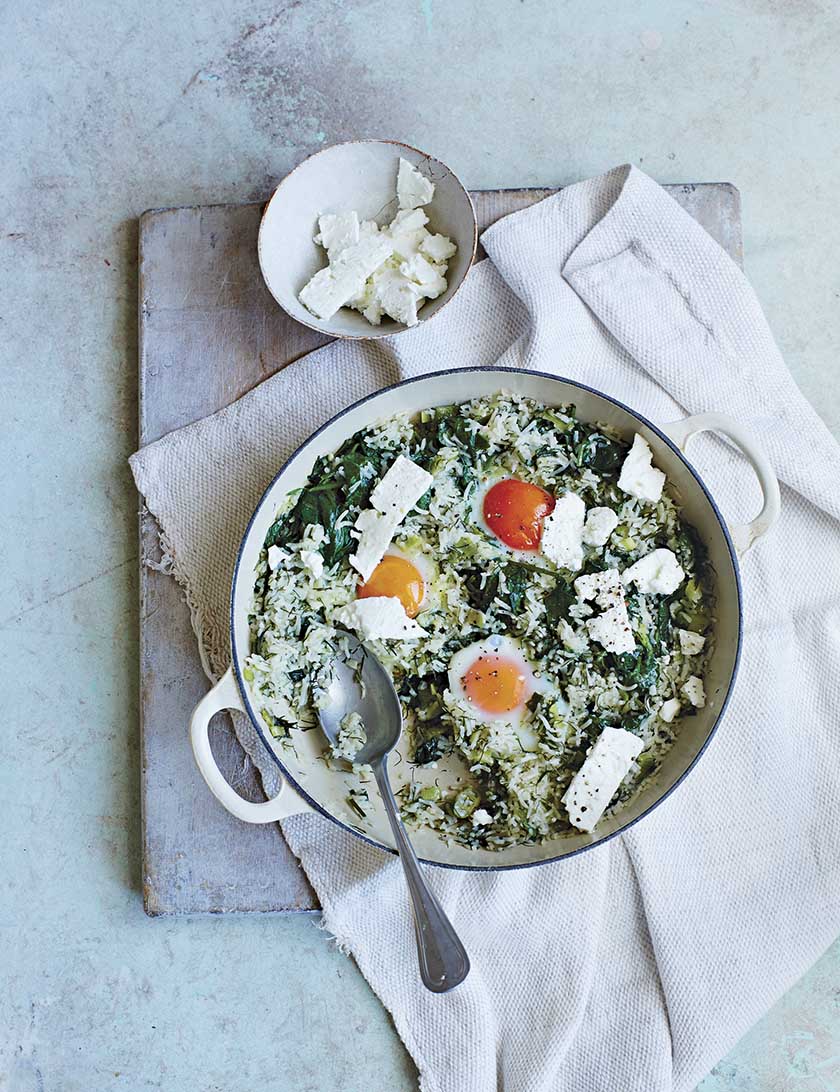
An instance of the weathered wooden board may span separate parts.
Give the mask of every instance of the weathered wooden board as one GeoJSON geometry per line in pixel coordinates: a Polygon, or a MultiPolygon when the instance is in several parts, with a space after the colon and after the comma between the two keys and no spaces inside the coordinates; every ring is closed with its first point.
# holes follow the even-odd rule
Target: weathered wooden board
{"type": "MultiPolygon", "coordinates": [[[[173,579],[145,565],[157,556],[156,524],[141,507],[141,711],[144,901],[148,914],[316,909],[313,892],[275,825],[252,827],[231,818],[207,791],[193,763],[187,736],[188,715],[209,684],[202,670],[186,604],[173,579]]],[[[263,286],[256,259],[256,240],[261,204],[154,210],[143,215],[140,224],[140,442],[141,446],[227,405],[297,357],[325,343],[325,338],[286,317],[263,286]]],[[[741,256],[740,198],[736,188],[722,183],[667,187],[674,197],[740,262],[741,256]]],[[[234,737],[229,721],[218,718],[212,729],[213,748],[230,782],[252,799],[264,799],[253,766],[234,737]]],[[[474,192],[477,215],[482,229],[502,216],[551,195],[552,189],[474,192]]]]}

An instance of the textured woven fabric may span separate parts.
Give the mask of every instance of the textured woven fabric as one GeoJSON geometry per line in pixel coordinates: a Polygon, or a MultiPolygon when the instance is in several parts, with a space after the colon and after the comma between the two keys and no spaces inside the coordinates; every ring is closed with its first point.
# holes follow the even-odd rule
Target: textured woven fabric
{"type": "MultiPolygon", "coordinates": [[[[458,296],[435,321],[382,343],[336,343],[303,358],[215,416],[168,436],[132,457],[136,482],[160,524],[175,574],[185,587],[210,674],[221,674],[228,662],[227,591],[240,534],[261,492],[289,451],[340,408],[390,382],[447,366],[517,365],[552,372],[597,386],[659,422],[706,410],[725,410],[758,432],[784,486],[781,522],[743,560],[745,627],[741,673],[727,715],[706,755],[680,789],[627,835],[565,863],[494,876],[429,870],[430,878],[470,951],[473,973],[452,995],[428,995],[418,981],[406,893],[398,863],[313,815],[288,818],[282,826],[323,904],[326,926],[347,949],[388,1009],[419,1068],[424,1092],[687,1092],[840,932],[840,761],[836,712],[840,698],[840,449],[796,388],[778,353],[750,285],[716,243],[652,181],[635,169],[620,168],[498,222],[482,239],[491,260],[476,267],[458,296]]],[[[729,444],[700,437],[689,453],[730,519],[751,516],[759,493],[746,461],[729,444]]],[[[235,727],[273,792],[277,780],[244,717],[235,727]]]]}

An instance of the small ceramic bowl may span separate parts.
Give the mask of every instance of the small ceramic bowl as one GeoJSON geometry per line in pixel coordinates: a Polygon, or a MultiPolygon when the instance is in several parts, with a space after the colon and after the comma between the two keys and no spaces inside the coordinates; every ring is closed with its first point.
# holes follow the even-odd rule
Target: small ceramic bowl
{"type": "Polygon", "coordinates": [[[399,157],[407,159],[436,185],[433,200],[423,209],[429,217],[428,230],[448,236],[459,248],[448,264],[446,291],[436,299],[427,301],[418,314],[420,324],[431,319],[456,294],[472,263],[477,245],[477,223],[470,196],[455,174],[441,161],[412,147],[395,141],[363,140],[334,145],[310,156],[281,181],[265,209],[259,230],[258,253],[262,275],[272,296],[292,318],[329,336],[340,338],[381,338],[410,328],[384,317],[380,326],[371,325],[360,313],[345,307],[326,321],[315,316],[297,299],[301,290],[315,272],[327,264],[326,252],[313,241],[320,214],[354,209],[362,219],[375,219],[382,227],[397,213],[396,182],[399,157]]]}

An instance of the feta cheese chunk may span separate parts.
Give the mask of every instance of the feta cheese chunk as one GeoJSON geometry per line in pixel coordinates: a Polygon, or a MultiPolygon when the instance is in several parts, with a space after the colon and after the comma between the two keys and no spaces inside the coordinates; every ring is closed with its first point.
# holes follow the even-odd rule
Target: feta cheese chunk
{"type": "Polygon", "coordinates": [[[314,238],[315,242],[321,245],[326,250],[331,261],[346,248],[359,242],[360,234],[360,224],[356,211],[325,214],[319,217],[318,223],[319,231],[314,238]]]}
{"type": "Polygon", "coordinates": [[[404,158],[400,157],[399,162],[397,180],[397,196],[400,209],[414,209],[427,204],[433,199],[435,188],[433,183],[404,158]]]}
{"type": "Polygon", "coordinates": [[[541,552],[559,567],[575,571],[581,568],[583,561],[583,547],[582,540],[584,527],[585,505],[582,499],[575,494],[568,492],[557,499],[554,509],[544,522],[541,540],[541,552]]]}
{"type": "Polygon", "coordinates": [[[381,596],[358,599],[338,609],[333,615],[334,622],[346,628],[355,630],[363,639],[382,640],[392,640],[414,639],[426,636],[426,631],[415,620],[408,617],[399,598],[381,596]]]}
{"type": "Polygon", "coordinates": [[[643,740],[624,729],[607,727],[602,732],[580,769],[574,776],[563,798],[572,825],[585,832],[590,832],[594,829],[643,747],[643,740]]]}
{"type": "Polygon", "coordinates": [[[441,234],[427,234],[420,245],[420,252],[436,263],[446,261],[456,253],[457,247],[449,238],[441,234]]]}
{"type": "Polygon", "coordinates": [[[348,306],[360,311],[372,325],[380,325],[383,311],[376,289],[376,280],[381,271],[376,271],[366,282],[360,294],[348,301],[348,306]]]}
{"type": "Polygon", "coordinates": [[[695,675],[691,675],[686,681],[681,688],[682,693],[695,708],[703,708],[706,703],[706,697],[704,685],[702,679],[695,675]]]}
{"type": "Polygon", "coordinates": [[[385,553],[398,526],[432,484],[433,476],[405,456],[399,455],[371,493],[370,500],[372,507],[361,512],[356,520],[355,527],[360,533],[356,551],[349,559],[350,563],[361,575],[364,581],[368,580],[385,553]]]}
{"type": "Polygon", "coordinates": [[[393,252],[398,259],[409,261],[418,255],[422,243],[429,236],[425,226],[429,219],[421,209],[399,211],[391,224],[381,233],[390,239],[393,247],[393,252]]]}
{"type": "Polygon", "coordinates": [[[361,236],[358,242],[342,250],[329,265],[314,275],[300,293],[299,297],[304,306],[319,318],[328,319],[351,300],[362,292],[367,278],[393,254],[393,244],[387,237],[381,234],[361,236]]]}
{"type": "Polygon", "coordinates": [[[672,723],[674,719],[678,716],[681,708],[680,703],[677,699],[673,698],[665,701],[660,707],[657,714],[660,720],[668,724],[672,723]]]}
{"type": "Polygon", "coordinates": [[[281,562],[284,552],[281,548],[275,545],[273,545],[268,548],[267,555],[268,568],[273,572],[278,568],[281,562]]]}
{"type": "Polygon", "coordinates": [[[471,819],[474,826],[483,826],[491,824],[494,821],[492,815],[484,809],[478,807],[472,814],[471,819]]]}
{"type": "Polygon", "coordinates": [[[652,451],[646,440],[637,433],[630,451],[624,461],[618,482],[619,488],[630,495],[646,501],[656,502],[660,499],[666,478],[666,474],[652,466],[652,451]]]}
{"type": "Polygon", "coordinates": [[[401,275],[416,284],[418,295],[431,299],[437,298],[447,287],[446,280],[437,267],[420,254],[416,255],[408,261],[400,263],[399,271],[401,275]]]}
{"type": "Polygon", "coordinates": [[[625,585],[634,582],[641,593],[671,595],[679,586],[685,577],[685,573],[673,552],[665,548],[659,548],[637,561],[623,572],[622,579],[625,585]]]}
{"type": "Polygon", "coordinates": [[[301,562],[314,578],[319,578],[324,573],[324,562],[322,554],[316,550],[311,550],[303,549],[300,553],[301,562]]]}
{"type": "Polygon", "coordinates": [[[591,640],[597,641],[608,651],[621,654],[635,650],[635,640],[628,616],[621,577],[617,569],[610,569],[577,578],[574,583],[577,595],[584,600],[594,599],[603,612],[595,617],[586,620],[585,625],[591,640]]]}
{"type": "Polygon", "coordinates": [[[415,326],[418,321],[417,313],[421,298],[419,288],[397,270],[385,268],[374,276],[373,292],[376,304],[381,311],[397,321],[409,326],[415,326]]]}
{"type": "MultiPolygon", "coordinates": [[[[411,210],[405,209],[399,211],[391,222],[386,230],[394,236],[423,229],[428,222],[428,215],[420,208],[411,210]]],[[[429,233],[425,231],[424,238],[429,233]]]]}
{"type": "Polygon", "coordinates": [[[363,581],[369,580],[374,570],[382,559],[390,544],[399,521],[389,516],[385,516],[373,509],[364,509],[359,515],[354,525],[359,534],[356,550],[349,558],[350,563],[360,574],[363,581]]]}
{"type": "Polygon", "coordinates": [[[677,632],[681,651],[687,655],[696,655],[703,651],[705,644],[705,637],[695,632],[678,628],[677,632]]]}
{"type": "Polygon", "coordinates": [[[373,490],[370,497],[370,504],[381,513],[394,515],[400,523],[433,484],[433,475],[405,456],[399,455],[373,490]]]}
{"type": "Polygon", "coordinates": [[[579,577],[573,582],[578,597],[586,601],[594,599],[597,605],[604,609],[608,609],[624,602],[624,590],[619,570],[614,568],[579,577]]]}
{"type": "Polygon", "coordinates": [[[598,547],[605,545],[618,524],[619,518],[616,512],[608,507],[593,507],[587,511],[583,534],[583,542],[588,545],[598,547]]]}
{"type": "Polygon", "coordinates": [[[621,603],[586,621],[586,629],[591,639],[598,642],[608,651],[619,654],[631,652],[635,649],[635,641],[625,604],[621,603]]]}

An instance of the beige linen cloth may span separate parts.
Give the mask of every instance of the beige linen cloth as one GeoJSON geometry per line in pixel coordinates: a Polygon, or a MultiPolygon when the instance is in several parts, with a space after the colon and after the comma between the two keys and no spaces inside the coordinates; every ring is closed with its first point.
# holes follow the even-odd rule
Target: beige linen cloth
{"type": "MultiPolygon", "coordinates": [[[[332,344],[297,362],[214,416],[165,437],[131,458],[136,483],[160,524],[176,577],[186,589],[210,674],[217,676],[228,666],[227,590],[240,535],[262,491],[292,449],[339,409],[387,384],[431,370],[498,363],[555,373],[599,387],[659,423],[702,411],[724,410],[754,428],[784,485],[781,523],[742,562],[745,620],[742,665],[732,702],[712,745],[690,777],[663,805],[624,836],[569,861],[505,874],[471,874],[428,869],[430,880],[467,945],[474,969],[467,981],[450,995],[429,995],[418,979],[408,905],[399,863],[315,815],[295,816],[282,827],[320,898],[326,926],[352,956],[388,1010],[418,1066],[423,1092],[658,1092],[690,1089],[840,933],[840,526],[840,449],[795,386],[781,359],[747,279],[714,241],[647,176],[624,166],[498,222],[482,239],[490,258],[474,268],[462,290],[437,319],[388,341],[332,344]]],[[[730,518],[749,517],[758,503],[757,488],[745,460],[725,443],[700,439],[690,454],[730,518]]],[[[236,730],[274,793],[277,779],[247,721],[240,717],[236,730]]]]}

